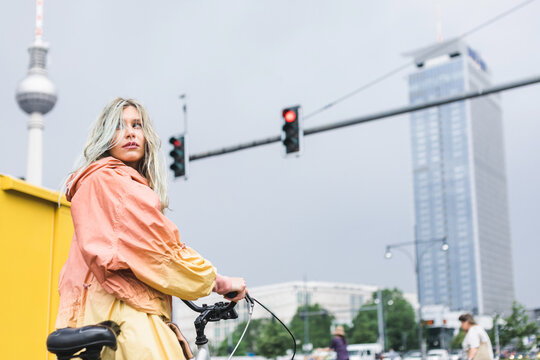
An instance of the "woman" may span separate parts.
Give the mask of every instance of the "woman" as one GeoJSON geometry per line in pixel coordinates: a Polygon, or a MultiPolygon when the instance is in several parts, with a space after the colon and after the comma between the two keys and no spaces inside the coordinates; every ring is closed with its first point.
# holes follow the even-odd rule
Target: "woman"
{"type": "Polygon", "coordinates": [[[347,350],[347,341],[345,335],[344,328],[341,326],[337,326],[333,333],[334,337],[331,341],[329,348],[335,351],[337,356],[337,360],[349,360],[349,354],[347,350]]]}
{"type": "Polygon", "coordinates": [[[468,360],[493,360],[494,356],[490,339],[486,331],[475,322],[473,316],[470,314],[464,314],[459,317],[459,321],[461,322],[461,328],[467,333],[462,343],[462,347],[466,353],[468,360]]]}
{"type": "Polygon", "coordinates": [[[235,290],[238,294],[231,300],[240,301],[247,292],[243,278],[231,278],[218,275],[211,263],[180,241],[177,227],[162,214],[167,202],[165,177],[158,154],[160,142],[147,113],[141,104],[134,100],[117,98],[107,105],[94,125],[84,150],[82,164],[66,183],[66,195],[71,204],[74,233],[68,258],[61,272],[59,283],[60,301],[56,327],[78,327],[108,320],[116,321],[122,329],[118,339],[118,350],[114,353],[108,348],[103,351],[103,359],[180,359],[184,357],[176,336],[164,321],[171,321],[171,296],[192,300],[208,295],[213,291],[223,295],[235,290]]]}

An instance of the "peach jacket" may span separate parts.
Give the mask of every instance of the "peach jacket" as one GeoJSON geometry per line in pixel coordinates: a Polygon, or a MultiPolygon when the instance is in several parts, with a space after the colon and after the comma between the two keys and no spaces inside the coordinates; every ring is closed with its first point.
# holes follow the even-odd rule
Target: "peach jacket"
{"type": "Polygon", "coordinates": [[[216,271],[210,262],[201,257],[198,253],[180,241],[177,227],[162,213],[159,197],[148,185],[147,180],[134,169],[112,157],[106,157],[93,163],[80,174],[76,173],[73,183],[66,196],[71,203],[71,211],[74,227],[74,233],[68,258],[60,273],[59,285],[60,301],[56,328],[76,325],[83,318],[85,303],[93,300],[86,298],[88,286],[95,284],[137,310],[171,319],[171,295],[190,301],[207,295],[216,287],[216,271]]]}

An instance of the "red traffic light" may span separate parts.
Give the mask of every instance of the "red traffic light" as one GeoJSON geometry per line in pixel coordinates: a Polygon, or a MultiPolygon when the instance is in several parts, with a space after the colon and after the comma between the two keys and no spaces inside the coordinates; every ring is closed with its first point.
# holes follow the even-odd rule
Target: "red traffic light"
{"type": "Polygon", "coordinates": [[[295,111],[291,110],[285,110],[283,116],[286,122],[290,123],[295,121],[297,117],[297,115],[295,111]]]}
{"type": "Polygon", "coordinates": [[[173,136],[173,137],[170,138],[169,141],[174,147],[179,147],[183,144],[182,143],[181,139],[173,136]]]}

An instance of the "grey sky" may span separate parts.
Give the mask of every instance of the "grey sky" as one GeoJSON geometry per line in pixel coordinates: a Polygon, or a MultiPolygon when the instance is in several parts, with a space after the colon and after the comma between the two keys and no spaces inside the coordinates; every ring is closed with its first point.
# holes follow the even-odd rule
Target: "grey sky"
{"type": "MultiPolygon", "coordinates": [[[[168,137],[182,129],[178,95],[187,92],[192,154],[280,133],[280,108],[301,103],[306,114],[405,62],[404,52],[431,44],[436,40],[436,1],[430,0],[333,1],[84,1],[44,1],[44,39],[51,44],[48,69],[60,95],[54,110],[45,117],[44,148],[44,186],[57,189],[82,149],[90,124],[113,96],[135,97],[146,105],[163,140],[165,152],[169,151],[168,137]]],[[[305,155],[298,159],[283,159],[280,143],[192,163],[190,180],[170,183],[171,218],[179,227],[184,240],[214,262],[223,274],[245,276],[251,286],[300,279],[355,282],[397,287],[414,293],[415,281],[411,262],[400,252],[389,262],[383,258],[385,244],[413,240],[413,213],[408,116],[401,116],[305,138],[305,155]]],[[[538,254],[540,250],[540,191],[536,188],[540,181],[540,86],[531,86],[502,94],[512,235],[517,300],[530,307],[540,305],[538,254]]],[[[0,105],[3,111],[0,123],[0,173],[23,177],[25,172],[28,118],[18,107],[13,97],[18,82],[25,76],[28,63],[27,46],[33,41],[34,0],[0,2],[0,105]]],[[[535,2],[466,39],[480,53],[492,72],[494,84],[539,74],[540,1],[535,2]]],[[[406,75],[415,69],[411,68],[306,122],[306,128],[407,104],[406,75]]],[[[441,0],[443,36],[448,40],[517,4],[512,0],[441,0]]]]}

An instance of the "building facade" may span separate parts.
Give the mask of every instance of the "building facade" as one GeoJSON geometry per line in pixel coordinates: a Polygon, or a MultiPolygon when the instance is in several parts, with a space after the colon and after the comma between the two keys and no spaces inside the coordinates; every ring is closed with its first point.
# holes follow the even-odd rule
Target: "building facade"
{"type": "MultiPolygon", "coordinates": [[[[514,297],[512,252],[510,235],[501,106],[499,95],[491,95],[471,100],[456,102],[411,113],[411,132],[416,234],[417,244],[416,249],[419,260],[419,297],[422,305],[443,305],[453,310],[464,310],[479,314],[491,314],[509,311],[514,297]],[[424,241],[446,238],[450,251],[444,252],[432,242],[422,243],[424,241]]],[[[413,57],[418,69],[408,76],[410,104],[419,104],[491,86],[490,75],[486,65],[479,55],[462,40],[456,39],[405,54],[413,57]]]]}
{"type": "MultiPolygon", "coordinates": [[[[250,288],[249,293],[273,312],[288,326],[298,308],[306,303],[311,305],[318,304],[333,315],[335,324],[352,324],[353,319],[362,305],[372,299],[372,294],[377,291],[377,286],[345,283],[315,282],[305,282],[297,281],[250,288]]],[[[245,303],[243,301],[236,306],[239,315],[238,319],[209,323],[206,328],[206,334],[212,344],[216,345],[232,333],[238,324],[249,319],[245,303]]],[[[193,323],[197,315],[178,299],[174,299],[173,321],[180,325],[183,333],[192,344],[195,340],[195,331],[193,323]]],[[[253,313],[252,319],[271,318],[270,314],[256,304],[253,313]]],[[[208,297],[200,300],[196,304],[212,304],[219,301],[223,301],[223,297],[214,293],[208,297]]],[[[416,295],[405,293],[404,297],[413,307],[417,307],[416,295]]]]}

